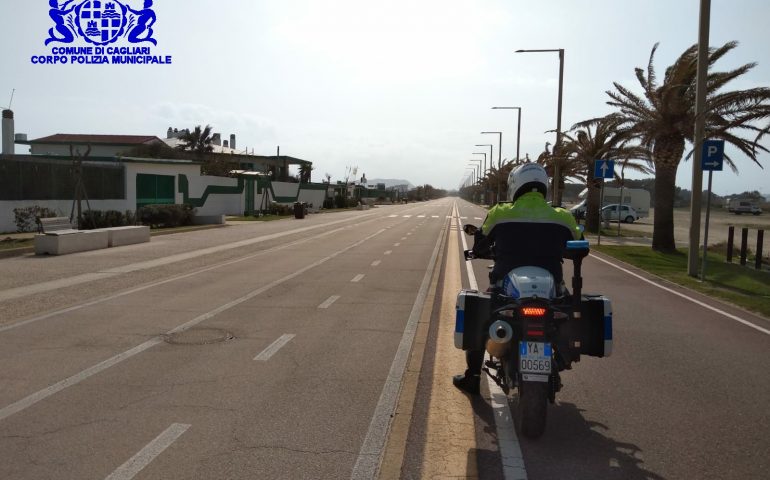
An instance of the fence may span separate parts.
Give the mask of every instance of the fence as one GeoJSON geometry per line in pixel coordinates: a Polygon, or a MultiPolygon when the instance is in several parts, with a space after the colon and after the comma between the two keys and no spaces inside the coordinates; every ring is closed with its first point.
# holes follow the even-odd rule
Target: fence
{"type": "MultiPolygon", "coordinates": [[[[757,232],[755,259],[755,267],[758,271],[762,269],[763,255],[764,229],[758,229],[757,232]]],[[[741,228],[740,260],[740,264],[744,266],[747,265],[749,228],[745,227],[741,228]]],[[[733,258],[735,226],[730,226],[728,232],[728,236],[726,260],[730,264],[733,258]]]]}

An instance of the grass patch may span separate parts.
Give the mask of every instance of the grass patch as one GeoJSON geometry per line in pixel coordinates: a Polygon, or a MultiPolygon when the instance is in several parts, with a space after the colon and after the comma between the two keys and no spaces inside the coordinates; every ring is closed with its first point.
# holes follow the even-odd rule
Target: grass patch
{"type": "Polygon", "coordinates": [[[15,238],[7,237],[7,238],[0,240],[0,250],[8,250],[13,249],[33,246],[34,242],[32,238],[15,238]]]}
{"type": "Polygon", "coordinates": [[[770,318],[770,272],[754,270],[753,266],[742,266],[735,263],[729,264],[725,262],[724,256],[710,253],[707,260],[706,278],[703,282],[686,274],[688,259],[686,250],[670,254],[664,254],[643,246],[631,246],[593,245],[593,249],[611,256],[675,283],[692,289],[712,297],[724,300],[770,318]]]}

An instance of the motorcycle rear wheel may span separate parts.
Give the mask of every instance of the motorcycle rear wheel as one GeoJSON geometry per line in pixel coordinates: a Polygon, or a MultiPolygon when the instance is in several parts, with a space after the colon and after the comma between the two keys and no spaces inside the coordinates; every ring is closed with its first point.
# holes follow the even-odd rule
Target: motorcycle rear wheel
{"type": "Polygon", "coordinates": [[[548,395],[548,383],[544,383],[522,382],[518,388],[518,400],[515,407],[514,414],[515,425],[517,432],[528,438],[534,439],[539,437],[544,433],[546,424],[548,395]]]}

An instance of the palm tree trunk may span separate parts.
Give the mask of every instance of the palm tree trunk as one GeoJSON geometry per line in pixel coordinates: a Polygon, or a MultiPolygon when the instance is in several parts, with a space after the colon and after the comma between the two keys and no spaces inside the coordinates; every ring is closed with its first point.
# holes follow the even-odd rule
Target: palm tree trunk
{"type": "Polygon", "coordinates": [[[657,138],[654,149],[655,179],[654,224],[652,249],[668,253],[676,252],[676,248],[674,236],[674,224],[673,211],[676,188],[676,172],[684,150],[684,139],[680,136],[657,138]]]}

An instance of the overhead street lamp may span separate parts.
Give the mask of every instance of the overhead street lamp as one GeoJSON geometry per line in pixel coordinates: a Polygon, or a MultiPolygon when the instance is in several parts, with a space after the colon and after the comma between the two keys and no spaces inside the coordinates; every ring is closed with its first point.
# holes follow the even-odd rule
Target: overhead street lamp
{"type": "Polygon", "coordinates": [[[481,164],[482,160],[478,159],[471,159],[468,161],[475,162],[479,162],[479,164],[478,165],[474,164],[472,164],[478,168],[478,180],[480,181],[483,177],[483,172],[481,169],[482,165],[481,164]]]}
{"type": "Polygon", "coordinates": [[[517,144],[516,157],[516,165],[518,165],[520,161],[520,141],[521,119],[521,113],[522,107],[492,107],[492,109],[514,109],[518,110],[517,133],[517,141],[516,146],[517,144]]]}
{"type": "MultiPolygon", "coordinates": [[[[559,81],[558,98],[557,121],[556,143],[554,147],[553,154],[555,156],[560,148],[561,142],[562,130],[561,126],[562,110],[563,84],[564,56],[564,49],[539,49],[529,50],[521,49],[516,51],[516,53],[529,53],[552,52],[558,52],[559,56],[559,81]]],[[[554,162],[554,186],[552,199],[554,205],[556,205],[558,196],[560,171],[558,162],[554,162]]]]}

